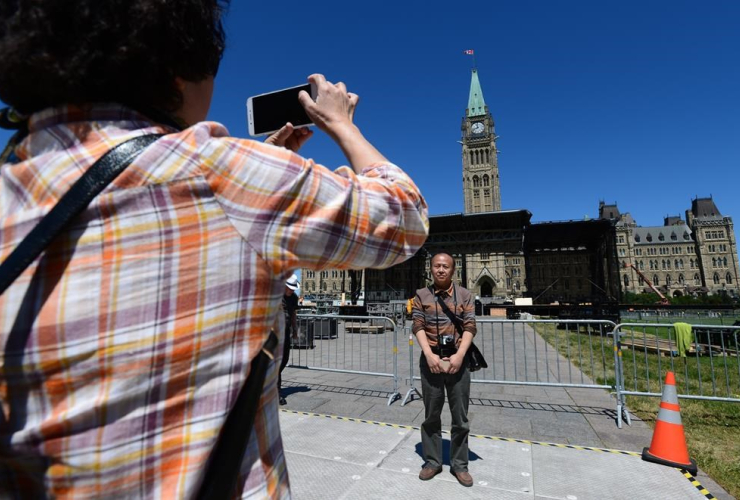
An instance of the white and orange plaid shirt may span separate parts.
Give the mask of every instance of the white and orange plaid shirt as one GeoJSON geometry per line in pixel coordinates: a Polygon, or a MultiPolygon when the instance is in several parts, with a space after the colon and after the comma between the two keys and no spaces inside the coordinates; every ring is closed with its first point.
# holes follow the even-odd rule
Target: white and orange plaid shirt
{"type": "MultiPolygon", "coordinates": [[[[285,149],[230,137],[223,126],[207,121],[179,132],[154,124],[143,116],[119,106],[105,105],[88,109],[68,107],[37,112],[29,122],[30,134],[16,147],[16,161],[0,166],[0,258],[4,259],[70,187],[102,154],[126,139],[150,133],[166,133],[121,174],[0,298],[0,496],[41,491],[58,498],[188,498],[196,491],[220,429],[279,311],[285,280],[295,268],[385,268],[409,258],[423,245],[428,231],[427,205],[411,179],[397,167],[388,163],[373,165],[358,176],[345,166],[332,172],[285,149]]],[[[276,385],[277,369],[269,370],[239,480],[240,496],[282,498],[290,496],[279,426],[276,385]]]]}

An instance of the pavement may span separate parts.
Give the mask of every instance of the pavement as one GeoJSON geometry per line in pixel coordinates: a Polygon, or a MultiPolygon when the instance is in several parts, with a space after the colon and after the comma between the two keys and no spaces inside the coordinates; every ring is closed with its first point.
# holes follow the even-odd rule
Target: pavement
{"type": "MultiPolygon", "coordinates": [[[[461,487],[449,472],[449,435],[444,435],[445,471],[426,483],[417,479],[422,460],[419,428],[424,418],[419,382],[413,378],[419,354],[405,338],[392,342],[392,332],[381,335],[349,335],[341,326],[331,334],[313,341],[313,349],[292,349],[291,363],[283,373],[283,392],[287,400],[280,417],[293,498],[300,499],[403,498],[412,495],[416,499],[453,495],[457,498],[557,498],[571,500],[595,498],[733,498],[700,470],[695,479],[677,469],[644,462],[639,455],[652,439],[651,427],[632,415],[632,424],[617,428],[615,399],[605,389],[525,385],[532,381],[559,382],[587,385],[593,382],[553,350],[545,350],[542,339],[530,328],[502,334],[500,343],[486,346],[487,339],[498,339],[498,332],[476,337],[490,364],[498,366],[499,372],[492,380],[511,379],[511,384],[488,384],[484,376],[471,385],[469,416],[471,426],[469,470],[475,482],[472,488],[461,487]],[[382,355],[396,351],[400,384],[384,374],[393,372],[393,357],[382,355]],[[509,345],[508,337],[519,343],[518,347],[509,345]],[[524,353],[529,353],[529,363],[522,361],[524,353]]],[[[447,406],[442,414],[443,430],[451,426],[447,406]]]]}

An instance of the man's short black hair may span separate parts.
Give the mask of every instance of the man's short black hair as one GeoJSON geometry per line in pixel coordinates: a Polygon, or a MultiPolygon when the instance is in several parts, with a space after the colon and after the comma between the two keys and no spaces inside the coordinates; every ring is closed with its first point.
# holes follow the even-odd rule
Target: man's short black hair
{"type": "Polygon", "coordinates": [[[0,99],[22,113],[31,113],[52,106],[101,102],[115,102],[139,109],[156,109],[172,112],[182,104],[182,95],[175,83],[175,76],[187,81],[198,82],[216,73],[224,48],[225,39],[221,18],[229,0],[78,0],[65,2],[57,0],[3,0],[0,4],[0,99]]]}
{"type": "Polygon", "coordinates": [[[440,255],[444,255],[449,256],[452,262],[452,269],[454,270],[456,267],[456,263],[455,259],[450,253],[442,251],[441,251],[432,255],[432,256],[430,260],[430,266],[436,256],[440,255]]]}

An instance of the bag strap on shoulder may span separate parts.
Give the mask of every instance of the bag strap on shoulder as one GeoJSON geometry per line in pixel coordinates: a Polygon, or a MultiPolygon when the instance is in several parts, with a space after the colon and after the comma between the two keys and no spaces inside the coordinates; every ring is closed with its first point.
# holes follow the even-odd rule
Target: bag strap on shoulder
{"type": "Polygon", "coordinates": [[[0,267],[0,295],[28,268],[77,215],[84,211],[91,201],[123,171],[148,146],[162,136],[161,134],[148,134],[125,141],[107,152],[91,166],[50,211],[31,231],[4,261],[0,267]]]}

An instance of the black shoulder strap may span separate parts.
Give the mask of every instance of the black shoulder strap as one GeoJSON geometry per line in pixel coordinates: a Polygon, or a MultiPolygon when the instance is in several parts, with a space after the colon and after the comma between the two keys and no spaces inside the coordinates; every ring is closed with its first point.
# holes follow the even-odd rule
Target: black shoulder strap
{"type": "MultiPolygon", "coordinates": [[[[463,333],[463,329],[462,322],[449,308],[440,295],[436,295],[438,303],[439,303],[443,311],[448,317],[455,327],[459,334],[462,338],[463,333]]],[[[453,293],[456,293],[456,291],[453,287],[453,293]]],[[[454,282],[453,285],[454,288],[454,282]]]]}
{"type": "Polygon", "coordinates": [[[49,212],[31,231],[0,266],[0,296],[13,282],[51,243],[68,225],[71,220],[82,212],[97,195],[108,185],[148,146],[159,138],[162,134],[150,134],[129,139],[110,150],[94,163],[49,212]]]}

